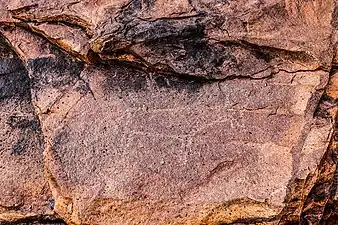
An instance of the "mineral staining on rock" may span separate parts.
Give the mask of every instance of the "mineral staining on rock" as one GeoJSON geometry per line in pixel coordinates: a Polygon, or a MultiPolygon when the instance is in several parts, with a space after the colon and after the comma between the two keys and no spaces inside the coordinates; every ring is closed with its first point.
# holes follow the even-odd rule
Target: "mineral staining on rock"
{"type": "Polygon", "coordinates": [[[1,195],[0,206],[0,221],[19,221],[23,219],[36,218],[54,215],[48,204],[48,200],[52,198],[48,183],[43,174],[43,169],[44,165],[43,158],[44,143],[39,121],[31,101],[30,87],[31,83],[27,71],[20,59],[16,56],[8,49],[6,49],[2,41],[0,49],[0,62],[1,66],[0,77],[0,112],[1,116],[0,123],[1,131],[0,140],[0,175],[1,186],[0,191],[1,195]]]}
{"type": "MultiPolygon", "coordinates": [[[[127,196],[129,201],[141,202],[139,208],[134,209],[133,204],[125,209],[136,216],[128,219],[134,223],[150,221],[155,224],[161,218],[164,210],[167,221],[186,223],[188,219],[198,218],[200,212],[208,211],[234,199],[251,198],[281,209],[287,192],[288,182],[296,177],[301,161],[312,160],[312,155],[303,155],[308,149],[302,143],[311,129],[313,113],[319,100],[316,96],[319,83],[329,74],[322,72],[289,74],[285,73],[276,74],[273,79],[253,80],[233,80],[225,82],[198,85],[190,84],[170,84],[175,82],[163,77],[168,86],[162,87],[156,83],[156,79],[139,78],[146,75],[135,71],[130,79],[143,86],[137,87],[121,82],[123,74],[111,68],[97,71],[89,68],[82,73],[88,79],[93,95],[88,93],[69,111],[62,125],[53,131],[48,130],[50,142],[47,164],[64,193],[60,190],[61,195],[70,195],[74,199],[79,199],[73,206],[79,215],[86,214],[83,207],[89,204],[88,199],[97,198],[122,200],[127,196]],[[177,211],[178,207],[186,211],[184,215],[177,211]],[[150,210],[141,205],[154,205],[150,210]],[[115,85],[107,87],[107,82],[115,85]]],[[[113,213],[103,211],[102,214],[109,218],[104,221],[124,221],[113,213]]],[[[326,132],[326,143],[329,139],[330,123],[321,125],[328,128],[326,132]]],[[[50,124],[54,118],[52,114],[41,123],[50,124]]],[[[270,209],[270,216],[276,215],[280,211],[270,209]]],[[[116,200],[110,200],[108,204],[116,204],[116,200]]]]}
{"type": "Polygon", "coordinates": [[[0,222],[39,221],[43,224],[60,218],[70,224],[222,224],[244,223],[257,224],[321,223],[335,219],[335,198],[336,104],[337,98],[335,64],[335,1],[329,1],[195,1],[176,0],[172,1],[57,1],[47,2],[40,0],[33,3],[22,1],[2,2],[0,65],[1,142],[0,177],[1,183],[0,222]]]}

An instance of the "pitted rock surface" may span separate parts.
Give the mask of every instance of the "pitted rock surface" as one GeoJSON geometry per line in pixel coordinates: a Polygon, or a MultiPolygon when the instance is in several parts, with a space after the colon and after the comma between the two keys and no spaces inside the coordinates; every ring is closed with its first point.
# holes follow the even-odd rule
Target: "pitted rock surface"
{"type": "Polygon", "coordinates": [[[338,88],[336,70],[337,63],[336,48],[336,0],[297,1],[293,0],[239,1],[183,0],[53,1],[38,0],[1,1],[0,28],[0,115],[0,223],[32,224],[59,224],[62,219],[68,224],[201,224],[331,224],[337,215],[336,144],[337,139],[336,108],[338,88]]]}
{"type": "Polygon", "coordinates": [[[10,50],[5,48],[3,43],[1,43],[0,52],[0,62],[1,66],[0,77],[0,128],[0,175],[1,186],[0,191],[1,196],[0,205],[0,221],[10,221],[30,217],[36,217],[41,214],[44,215],[53,214],[49,206],[49,199],[52,199],[51,192],[47,181],[44,177],[43,172],[44,165],[43,158],[44,143],[39,120],[38,119],[31,101],[30,86],[30,81],[27,71],[20,59],[13,54],[10,50]]]}

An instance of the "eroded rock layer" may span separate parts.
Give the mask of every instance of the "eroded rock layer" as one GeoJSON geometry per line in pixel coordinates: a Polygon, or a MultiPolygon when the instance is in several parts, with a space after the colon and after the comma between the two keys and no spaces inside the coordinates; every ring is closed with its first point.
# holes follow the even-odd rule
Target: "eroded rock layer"
{"type": "Polygon", "coordinates": [[[178,224],[337,224],[337,127],[336,121],[338,82],[336,47],[337,8],[334,0],[297,1],[293,0],[235,1],[187,0],[157,0],[47,1],[41,0],[0,1],[0,105],[0,223],[28,224],[38,222],[42,224],[60,224],[62,219],[68,224],[178,224]]]}

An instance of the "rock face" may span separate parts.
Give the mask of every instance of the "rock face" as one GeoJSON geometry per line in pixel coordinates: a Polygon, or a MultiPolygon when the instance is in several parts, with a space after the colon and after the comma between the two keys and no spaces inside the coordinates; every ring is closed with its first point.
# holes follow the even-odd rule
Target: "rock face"
{"type": "Polygon", "coordinates": [[[1,106],[0,133],[0,156],[0,175],[1,186],[0,191],[1,195],[0,206],[0,220],[8,221],[17,220],[51,214],[49,204],[49,200],[52,198],[49,186],[43,175],[43,168],[44,164],[43,159],[43,137],[41,130],[40,123],[31,102],[30,81],[27,71],[20,59],[7,49],[3,48],[3,42],[2,42],[0,57],[0,102],[1,106]]]}
{"type": "Polygon", "coordinates": [[[0,223],[33,224],[61,224],[63,219],[67,224],[155,224],[188,224],[192,225],[241,224],[336,224],[338,216],[336,167],[338,131],[336,121],[338,82],[336,47],[337,5],[333,0],[322,1],[270,0],[257,1],[187,0],[51,1],[40,0],[0,1],[0,105],[0,223]]]}

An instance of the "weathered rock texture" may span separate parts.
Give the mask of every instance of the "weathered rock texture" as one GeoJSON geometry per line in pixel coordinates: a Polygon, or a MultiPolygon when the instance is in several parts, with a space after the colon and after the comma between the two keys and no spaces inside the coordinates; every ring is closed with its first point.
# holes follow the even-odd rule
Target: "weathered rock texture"
{"type": "Polygon", "coordinates": [[[0,224],[61,224],[60,219],[69,224],[155,224],[188,224],[192,225],[235,224],[338,224],[337,156],[338,126],[336,119],[338,91],[337,50],[338,3],[332,0],[297,1],[293,0],[251,0],[247,1],[199,0],[104,0],[92,1],[0,0],[0,156],[0,224]]]}

